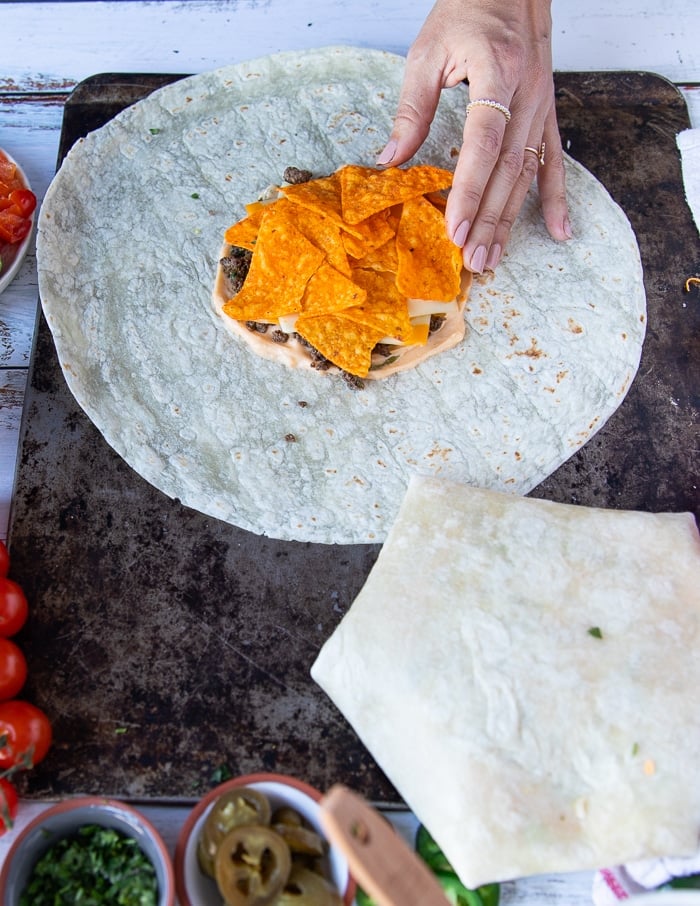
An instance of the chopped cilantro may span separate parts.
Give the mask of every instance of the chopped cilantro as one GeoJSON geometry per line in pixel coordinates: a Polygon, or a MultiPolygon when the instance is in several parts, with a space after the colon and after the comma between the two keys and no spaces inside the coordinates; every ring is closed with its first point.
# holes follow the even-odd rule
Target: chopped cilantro
{"type": "Polygon", "coordinates": [[[199,193],[195,192],[191,194],[191,198],[195,199],[199,199],[200,196],[199,193]]]}
{"type": "Polygon", "coordinates": [[[57,841],[37,862],[20,897],[20,906],[74,906],[78,903],[103,904],[114,906],[156,906],[158,899],[158,885],[155,869],[134,838],[112,828],[95,825],[84,825],[73,835],[57,841]]]}
{"type": "Polygon", "coordinates": [[[161,130],[160,128],[150,128],[149,130],[150,134],[155,135],[156,135],[160,134],[161,130]]]}
{"type": "Polygon", "coordinates": [[[602,631],[599,627],[595,626],[588,629],[588,634],[593,637],[598,639],[602,639],[603,635],[602,631]]]}

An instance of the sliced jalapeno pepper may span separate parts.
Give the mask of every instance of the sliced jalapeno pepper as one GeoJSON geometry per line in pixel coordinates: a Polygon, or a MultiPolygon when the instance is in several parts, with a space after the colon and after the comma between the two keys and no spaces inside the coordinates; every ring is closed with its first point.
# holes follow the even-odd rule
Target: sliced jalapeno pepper
{"type": "Polygon", "coordinates": [[[214,865],[214,873],[218,888],[228,906],[266,906],[278,897],[289,879],[291,868],[291,857],[288,846],[277,833],[268,827],[257,825],[242,825],[232,829],[221,841],[217,850],[214,865]]]}
{"type": "Polygon", "coordinates": [[[245,787],[232,789],[217,799],[207,817],[198,842],[197,855],[201,870],[212,877],[214,876],[214,862],[218,846],[228,832],[235,827],[247,825],[268,825],[271,817],[271,808],[268,798],[257,790],[245,787]]]}
{"type": "Polygon", "coordinates": [[[273,826],[277,824],[282,824],[295,827],[304,826],[305,822],[301,814],[295,809],[289,806],[281,806],[273,812],[270,823],[273,826]]]}
{"type": "Polygon", "coordinates": [[[306,868],[294,865],[288,880],[281,893],[275,902],[275,906],[341,906],[342,902],[340,895],[333,885],[320,875],[306,868]]]}
{"type": "Polygon", "coordinates": [[[299,825],[295,826],[280,823],[272,825],[273,829],[284,839],[292,853],[316,857],[322,857],[325,853],[324,841],[313,829],[299,825]]]}

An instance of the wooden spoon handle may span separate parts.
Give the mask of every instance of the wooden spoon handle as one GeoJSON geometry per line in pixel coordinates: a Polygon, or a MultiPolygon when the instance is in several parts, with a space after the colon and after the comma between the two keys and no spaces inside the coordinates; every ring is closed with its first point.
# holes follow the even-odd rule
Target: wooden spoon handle
{"type": "Polygon", "coordinates": [[[360,887],[381,906],[449,906],[449,902],[431,871],[400,837],[391,824],[362,798],[342,785],[334,785],[322,799],[320,805],[320,821],[330,841],[338,846],[348,860],[350,871],[360,887]]]}

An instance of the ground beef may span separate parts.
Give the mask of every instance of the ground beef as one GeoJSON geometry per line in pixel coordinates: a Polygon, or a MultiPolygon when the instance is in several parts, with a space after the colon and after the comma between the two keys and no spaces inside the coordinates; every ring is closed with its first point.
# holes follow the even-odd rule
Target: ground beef
{"type": "Polygon", "coordinates": [[[252,251],[235,246],[231,246],[228,255],[220,259],[220,264],[227,280],[232,294],[238,293],[242,287],[249,270],[252,256],[252,251]]]}
{"type": "Polygon", "coordinates": [[[270,325],[266,323],[262,322],[250,321],[246,321],[245,324],[246,328],[252,332],[257,332],[262,334],[266,333],[270,325]]]}
{"type": "Polygon", "coordinates": [[[279,329],[274,329],[270,336],[271,340],[276,343],[283,344],[287,342],[289,338],[289,335],[283,331],[279,329]]]}
{"type": "Polygon", "coordinates": [[[286,182],[290,184],[299,184],[307,182],[312,179],[312,174],[310,170],[300,169],[294,166],[289,166],[284,170],[283,177],[286,182]]]}
{"type": "Polygon", "coordinates": [[[341,369],[341,376],[346,383],[351,389],[356,390],[364,389],[364,381],[359,377],[341,369]]]}
{"type": "Polygon", "coordinates": [[[445,319],[445,315],[431,315],[429,327],[429,333],[431,334],[437,331],[443,326],[445,319]]]}

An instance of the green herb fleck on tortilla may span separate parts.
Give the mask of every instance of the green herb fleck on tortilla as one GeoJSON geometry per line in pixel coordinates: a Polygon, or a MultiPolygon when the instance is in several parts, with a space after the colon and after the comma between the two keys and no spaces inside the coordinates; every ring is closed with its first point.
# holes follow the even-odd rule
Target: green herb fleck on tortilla
{"type": "Polygon", "coordinates": [[[149,130],[150,134],[155,135],[156,135],[160,134],[161,130],[160,128],[150,128],[149,130]]]}
{"type": "Polygon", "coordinates": [[[602,639],[603,635],[602,631],[599,627],[595,626],[588,629],[588,634],[593,637],[598,639],[602,639]]]}

